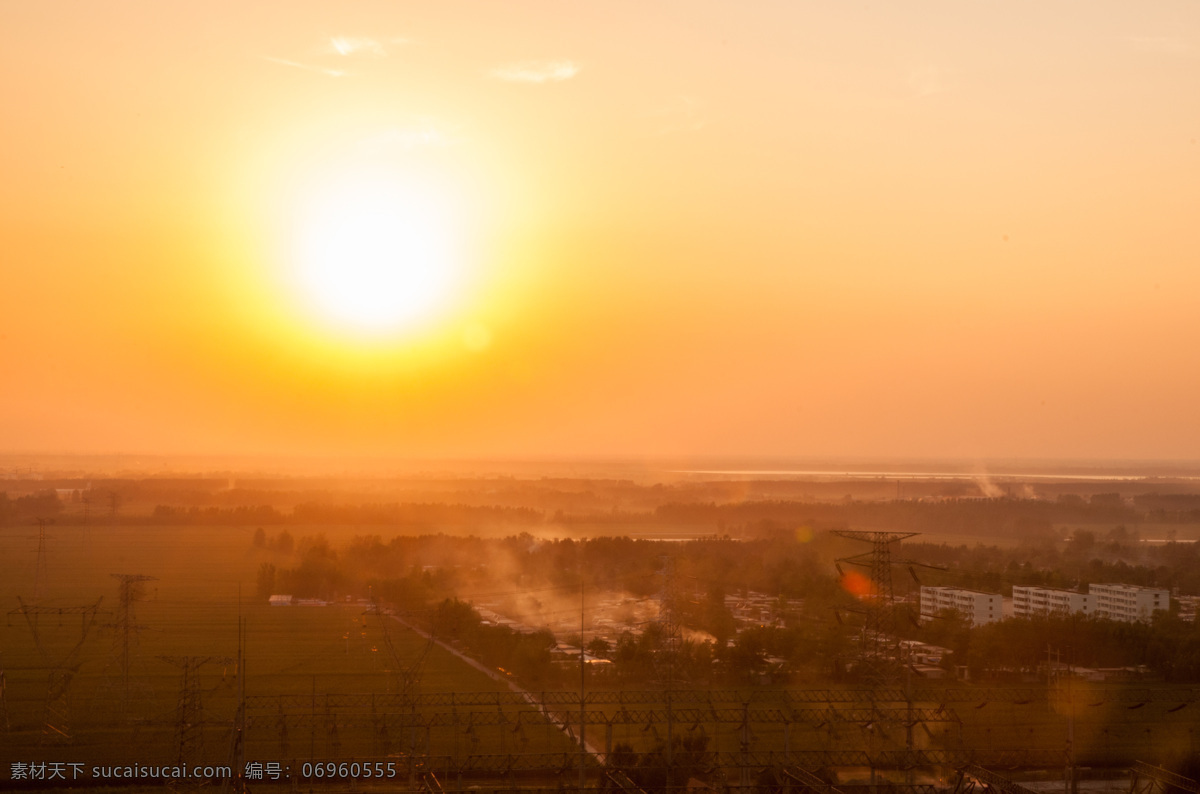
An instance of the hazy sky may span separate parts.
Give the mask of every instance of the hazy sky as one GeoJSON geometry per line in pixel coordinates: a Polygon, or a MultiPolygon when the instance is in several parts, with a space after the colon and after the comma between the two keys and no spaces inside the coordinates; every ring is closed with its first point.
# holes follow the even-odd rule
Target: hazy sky
{"type": "Polygon", "coordinates": [[[1200,447],[1200,3],[1186,2],[688,2],[71,2],[10,0],[0,5],[0,366],[0,452],[268,453],[418,455],[675,455],[704,454],[1198,458],[1200,447]],[[374,269],[392,256],[402,276],[374,269]]]}

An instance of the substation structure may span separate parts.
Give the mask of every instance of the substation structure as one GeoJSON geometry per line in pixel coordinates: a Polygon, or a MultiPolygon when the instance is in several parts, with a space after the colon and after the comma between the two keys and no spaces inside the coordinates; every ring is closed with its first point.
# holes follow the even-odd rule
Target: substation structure
{"type": "MultiPolygon", "coordinates": [[[[929,687],[885,689],[592,691],[581,704],[577,692],[479,692],[473,693],[260,695],[244,699],[247,757],[273,760],[294,771],[308,762],[364,763],[390,761],[397,765],[396,785],[425,790],[483,790],[577,789],[582,778],[587,789],[642,790],[634,778],[646,779],[647,767],[658,766],[673,790],[687,781],[721,791],[801,791],[837,794],[831,782],[841,774],[858,782],[836,787],[843,791],[967,794],[971,784],[990,794],[1028,794],[1002,785],[1001,770],[1058,770],[1069,794],[1077,788],[1081,761],[1110,775],[1134,769],[1131,794],[1163,794],[1150,786],[1171,773],[1141,763],[1110,746],[1101,754],[1080,758],[1066,737],[1066,720],[1041,726],[1063,741],[1028,742],[1021,726],[999,724],[1024,708],[1041,715],[1052,714],[1054,693],[1042,688],[929,687]],[[706,736],[703,748],[661,742],[666,737],[706,736]],[[1002,709],[1007,716],[989,727],[985,711],[1002,709]],[[582,722],[587,746],[578,745],[582,722]],[[964,729],[964,713],[973,727],[964,729]]],[[[1107,707],[1132,714],[1151,704],[1173,714],[1190,706],[1200,712],[1200,689],[1128,688],[1104,691],[1107,707]]],[[[338,780],[305,780],[298,785],[330,791],[338,780]]],[[[1175,787],[1200,794],[1200,788],[1175,787]]]]}

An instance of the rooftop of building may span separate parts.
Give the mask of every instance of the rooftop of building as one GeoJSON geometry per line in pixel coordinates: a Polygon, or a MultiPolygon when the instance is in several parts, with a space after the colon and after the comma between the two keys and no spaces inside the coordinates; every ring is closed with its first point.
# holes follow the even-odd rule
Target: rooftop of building
{"type": "Polygon", "coordinates": [[[923,585],[921,590],[926,590],[951,591],[968,593],[980,595],[995,596],[999,597],[1002,594],[982,591],[967,588],[952,586],[929,586],[923,585]]]}

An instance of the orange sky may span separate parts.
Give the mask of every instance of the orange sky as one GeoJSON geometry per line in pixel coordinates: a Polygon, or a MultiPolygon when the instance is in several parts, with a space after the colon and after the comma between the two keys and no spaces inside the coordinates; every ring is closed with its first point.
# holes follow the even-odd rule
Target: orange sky
{"type": "Polygon", "coordinates": [[[0,297],[0,452],[443,455],[711,455],[1197,458],[1200,446],[1200,6],[1194,2],[923,2],[850,8],[846,2],[262,2],[29,2],[0,4],[0,241],[4,265],[0,297]],[[355,168],[393,176],[405,191],[447,197],[458,282],[422,322],[368,334],[333,323],[296,296],[298,206],[355,168]]]}

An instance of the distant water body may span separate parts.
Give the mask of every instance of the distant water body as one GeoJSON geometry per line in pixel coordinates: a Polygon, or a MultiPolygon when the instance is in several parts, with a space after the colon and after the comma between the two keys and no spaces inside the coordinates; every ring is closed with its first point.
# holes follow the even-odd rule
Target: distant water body
{"type": "Polygon", "coordinates": [[[981,479],[1000,480],[1021,480],[1134,481],[1147,479],[1200,480],[1200,476],[1179,474],[1090,474],[1066,472],[1057,473],[938,471],[876,470],[871,471],[818,469],[689,469],[670,471],[674,474],[737,477],[872,479],[943,479],[977,481],[981,479]]]}

